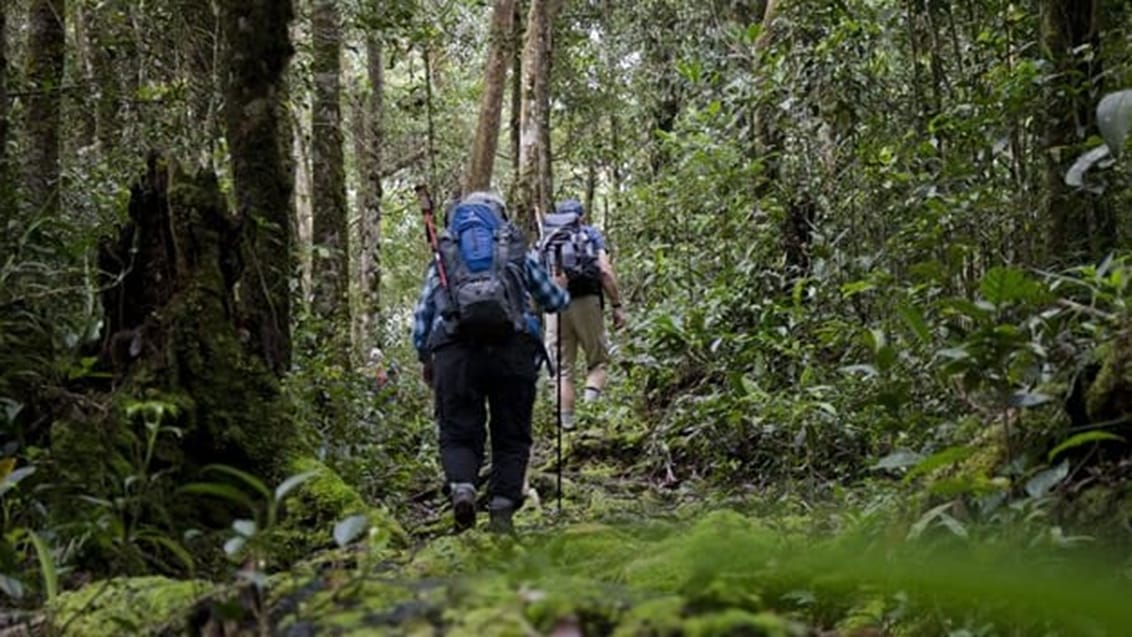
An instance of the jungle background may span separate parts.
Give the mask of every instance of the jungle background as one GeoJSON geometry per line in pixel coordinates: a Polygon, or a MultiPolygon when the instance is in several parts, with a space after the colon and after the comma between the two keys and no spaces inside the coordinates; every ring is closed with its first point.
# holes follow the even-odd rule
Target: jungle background
{"type": "Polygon", "coordinates": [[[1132,6],[1119,0],[640,0],[3,0],[0,4],[0,585],[2,634],[972,635],[1119,635],[1127,632],[1132,335],[1129,331],[1129,224],[1132,176],[1125,153],[1132,116],[1132,6]],[[430,401],[407,335],[429,253],[415,187],[424,183],[439,207],[468,190],[496,187],[529,233],[554,202],[578,197],[609,242],[630,320],[613,338],[612,382],[601,402],[580,407],[578,430],[564,434],[561,464],[549,380],[537,406],[530,500],[517,516],[518,537],[450,533],[430,401]]]}

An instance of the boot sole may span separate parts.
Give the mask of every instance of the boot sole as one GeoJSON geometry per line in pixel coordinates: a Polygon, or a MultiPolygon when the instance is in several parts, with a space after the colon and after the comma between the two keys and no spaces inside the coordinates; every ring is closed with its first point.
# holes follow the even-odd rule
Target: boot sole
{"type": "Polygon", "coordinates": [[[461,500],[454,503],[454,516],[457,530],[465,530],[474,526],[475,522],[475,508],[474,501],[468,500],[461,500]]]}

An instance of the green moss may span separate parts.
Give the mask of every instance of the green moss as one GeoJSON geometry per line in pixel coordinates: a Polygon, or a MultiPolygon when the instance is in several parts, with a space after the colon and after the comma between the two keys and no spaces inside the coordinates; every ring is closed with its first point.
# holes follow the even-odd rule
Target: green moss
{"type": "Polygon", "coordinates": [[[1132,524],[1132,492],[1127,486],[1101,483],[1092,485],[1074,496],[1058,503],[1057,518],[1060,522],[1070,528],[1094,537],[1126,542],[1129,538],[1129,529],[1132,524]]]}
{"type": "Polygon", "coordinates": [[[639,635],[674,635],[681,634],[684,621],[683,614],[686,602],[681,596],[664,596],[645,601],[635,606],[626,613],[613,632],[612,637],[635,637],[639,635]]]}
{"type": "Polygon", "coordinates": [[[843,619],[836,624],[839,631],[849,633],[858,630],[879,627],[883,621],[887,606],[885,598],[879,594],[867,598],[852,607],[843,619]]]}
{"type": "Polygon", "coordinates": [[[314,471],[314,477],[305,482],[285,499],[284,514],[278,527],[271,531],[272,555],[279,564],[290,564],[319,549],[334,547],[333,530],[336,523],[348,517],[359,514],[367,516],[376,540],[403,547],[408,541],[408,536],[400,525],[388,512],[365,503],[361,496],[336,473],[314,458],[301,456],[291,461],[289,470],[292,475],[314,471]]]}
{"type": "Polygon", "coordinates": [[[490,538],[478,533],[468,533],[457,536],[442,536],[433,540],[416,553],[403,570],[412,577],[423,578],[444,577],[472,572],[494,557],[493,544],[490,538]]]}
{"type": "MultiPolygon", "coordinates": [[[[928,492],[947,497],[968,493],[983,494],[1009,488],[1010,484],[1009,479],[997,475],[999,470],[1006,462],[1009,456],[1006,444],[1006,433],[1002,423],[979,429],[974,438],[967,446],[972,451],[966,457],[938,468],[928,474],[925,483],[928,492]]],[[[1015,431],[1011,434],[1017,436],[1019,432],[1015,431]]]]}
{"type": "Polygon", "coordinates": [[[707,514],[686,532],[675,534],[652,547],[624,567],[622,574],[625,581],[638,588],[666,592],[686,592],[696,595],[706,591],[714,595],[713,584],[718,581],[725,588],[739,588],[745,592],[755,592],[750,587],[782,539],[774,533],[731,510],[721,510],[707,514]]]}
{"type": "Polygon", "coordinates": [[[1132,373],[1132,332],[1124,332],[1099,355],[1102,362],[1100,371],[1086,392],[1086,409],[1091,421],[1101,421],[1115,419],[1132,412],[1132,373]]]}
{"type": "Polygon", "coordinates": [[[116,636],[126,634],[140,634],[174,620],[180,613],[187,612],[200,599],[215,590],[215,585],[200,581],[181,581],[158,577],[139,577],[135,578],[118,578],[89,584],[78,590],[62,594],[47,605],[54,629],[62,633],[87,637],[116,636]]]}
{"type": "Polygon", "coordinates": [[[685,624],[685,636],[690,637],[723,637],[738,636],[761,637],[800,637],[806,634],[804,630],[783,618],[769,613],[754,614],[738,609],[729,609],[722,612],[691,618],[685,624]]]}
{"type": "Polygon", "coordinates": [[[537,634],[532,624],[525,619],[519,609],[512,605],[461,609],[453,609],[448,612],[446,618],[451,624],[443,633],[447,635],[466,637],[479,637],[485,635],[501,637],[525,637],[532,634],[537,634]]]}

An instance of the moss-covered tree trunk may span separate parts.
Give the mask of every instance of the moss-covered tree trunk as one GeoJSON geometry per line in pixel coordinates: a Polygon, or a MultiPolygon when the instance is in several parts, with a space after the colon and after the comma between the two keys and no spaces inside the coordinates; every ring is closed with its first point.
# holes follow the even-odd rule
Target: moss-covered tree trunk
{"type": "Polygon", "coordinates": [[[55,216],[59,211],[60,151],[60,123],[65,34],[65,5],[63,0],[35,0],[30,8],[27,72],[31,87],[25,112],[24,125],[28,135],[24,160],[24,201],[34,207],[34,211],[47,217],[55,216]]]}
{"type": "Polygon", "coordinates": [[[290,419],[273,411],[272,403],[278,395],[278,384],[268,364],[251,346],[234,290],[248,266],[244,256],[251,220],[229,213],[214,175],[206,173],[196,176],[183,175],[163,157],[151,155],[146,176],[131,188],[128,222],[113,242],[104,242],[99,261],[107,283],[104,293],[104,363],[111,369],[125,393],[150,396],[154,390],[185,407],[181,420],[184,427],[183,446],[187,467],[226,461],[263,477],[278,473],[282,451],[294,450],[290,419]]]}
{"type": "Polygon", "coordinates": [[[7,56],[6,3],[0,3],[0,208],[8,210],[9,186],[7,152],[8,124],[7,64],[7,56]]]}
{"type": "Polygon", "coordinates": [[[1048,234],[1050,257],[1053,261],[1068,264],[1084,259],[1099,259],[1115,245],[1117,234],[1115,211],[1105,196],[1069,187],[1064,181],[1065,173],[1082,150],[1086,138],[1095,132],[1095,106],[1101,93],[1101,73],[1100,28],[1098,22],[1099,0],[1048,0],[1044,4],[1044,39],[1048,57],[1054,64],[1054,80],[1048,84],[1045,128],[1047,212],[1050,230],[1048,234]]]}
{"type": "Polygon", "coordinates": [[[340,101],[340,64],[341,34],[340,17],[335,0],[318,0],[312,10],[312,34],[313,38],[312,71],[314,78],[314,92],[312,110],[312,198],[313,212],[312,241],[316,247],[312,262],[312,275],[315,314],[328,323],[323,325],[326,344],[346,357],[348,350],[340,336],[347,333],[349,322],[348,289],[349,264],[347,216],[340,101]]]}
{"type": "MultiPolygon", "coordinates": [[[[254,223],[245,215],[230,215],[214,174],[186,175],[155,153],[149,157],[147,174],[132,187],[128,210],[129,220],[115,237],[102,241],[98,258],[104,308],[102,346],[99,367],[115,378],[108,409],[56,421],[51,430],[52,455],[60,484],[83,485],[83,492],[95,498],[125,497],[131,507],[120,513],[120,542],[133,546],[148,532],[167,534],[186,528],[221,528],[231,521],[230,503],[176,494],[179,484],[211,478],[200,473],[207,464],[226,464],[273,482],[287,474],[301,447],[292,418],[280,399],[278,378],[252,345],[235,292],[247,265],[245,250],[254,223]],[[132,476],[140,486],[124,496],[116,489],[132,476]],[[138,453],[153,436],[152,455],[138,453]]],[[[111,550],[112,570],[132,572],[156,566],[174,570],[162,549],[111,550]]],[[[215,553],[216,545],[201,547],[215,553]]]]}
{"type": "Polygon", "coordinates": [[[222,23],[226,42],[225,72],[226,134],[231,155],[237,211],[247,218],[250,233],[240,297],[252,348],[276,374],[282,375],[289,369],[291,360],[290,320],[291,312],[290,280],[293,271],[291,205],[292,178],[285,155],[290,151],[281,135],[285,91],[284,71],[293,53],[288,31],[293,12],[291,0],[225,0],[221,4],[222,23]]]}
{"type": "Polygon", "coordinates": [[[383,43],[380,37],[371,33],[366,38],[367,71],[370,87],[370,91],[362,113],[363,131],[359,134],[362,144],[358,154],[361,165],[361,188],[362,212],[360,262],[360,279],[363,297],[363,307],[358,320],[363,343],[381,345],[380,338],[374,333],[380,321],[381,309],[381,230],[383,189],[382,185],[384,130],[384,96],[385,88],[383,56],[383,43]]]}
{"type": "Polygon", "coordinates": [[[484,90],[481,100],[479,118],[464,185],[464,192],[487,189],[491,184],[499,133],[503,99],[506,83],[507,65],[509,61],[514,13],[514,0],[496,0],[493,10],[489,39],[489,53],[485,71],[484,90]]]}

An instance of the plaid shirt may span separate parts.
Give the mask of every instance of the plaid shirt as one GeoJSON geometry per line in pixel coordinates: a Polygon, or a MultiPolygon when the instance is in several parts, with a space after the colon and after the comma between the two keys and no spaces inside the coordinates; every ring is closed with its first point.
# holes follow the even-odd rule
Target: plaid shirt
{"type": "MultiPolygon", "coordinates": [[[[436,310],[434,295],[439,282],[434,261],[430,266],[415,309],[412,332],[413,345],[422,361],[426,357],[428,340],[432,330],[437,328],[443,319],[436,310]]],[[[525,286],[528,293],[543,310],[549,312],[558,312],[565,308],[571,300],[568,292],[554,283],[547,272],[532,256],[528,255],[525,260],[525,286]]]]}

